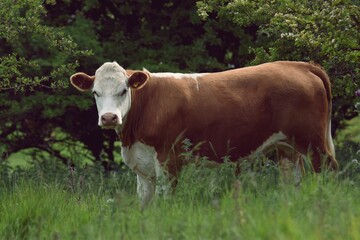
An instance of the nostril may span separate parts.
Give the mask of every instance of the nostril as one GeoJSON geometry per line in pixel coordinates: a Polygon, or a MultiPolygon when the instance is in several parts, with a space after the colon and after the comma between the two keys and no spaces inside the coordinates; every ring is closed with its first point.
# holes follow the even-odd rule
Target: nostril
{"type": "Polygon", "coordinates": [[[117,123],[118,119],[117,115],[114,114],[112,117],[112,121],[113,123],[117,123]]]}
{"type": "Polygon", "coordinates": [[[110,113],[106,113],[101,116],[101,120],[102,124],[107,125],[113,125],[118,123],[118,118],[116,114],[110,113]]]}

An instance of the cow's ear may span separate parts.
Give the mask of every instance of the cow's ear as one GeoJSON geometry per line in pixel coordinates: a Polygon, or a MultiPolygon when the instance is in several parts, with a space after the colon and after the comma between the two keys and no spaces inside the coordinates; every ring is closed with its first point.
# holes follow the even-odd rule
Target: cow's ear
{"type": "Polygon", "coordinates": [[[128,86],[134,89],[139,89],[143,87],[146,83],[149,78],[149,75],[147,73],[140,71],[136,71],[138,72],[135,72],[129,77],[128,82],[128,86]]]}
{"type": "Polygon", "coordinates": [[[90,76],[84,73],[80,72],[71,76],[70,79],[71,84],[76,88],[81,91],[89,91],[92,89],[95,78],[95,76],[90,76]]]}

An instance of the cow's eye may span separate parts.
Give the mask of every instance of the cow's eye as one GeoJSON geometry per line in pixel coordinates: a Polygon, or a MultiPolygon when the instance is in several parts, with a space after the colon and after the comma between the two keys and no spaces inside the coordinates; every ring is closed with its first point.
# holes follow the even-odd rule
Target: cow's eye
{"type": "Polygon", "coordinates": [[[93,91],[94,96],[97,97],[100,95],[95,91],[93,91]]]}
{"type": "Polygon", "coordinates": [[[122,96],[126,94],[127,90],[125,89],[121,92],[120,96],[122,96]]]}

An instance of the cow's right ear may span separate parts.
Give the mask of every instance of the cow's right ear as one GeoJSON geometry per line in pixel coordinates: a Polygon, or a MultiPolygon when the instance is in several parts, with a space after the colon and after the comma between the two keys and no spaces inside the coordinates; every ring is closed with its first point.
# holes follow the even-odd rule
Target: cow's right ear
{"type": "Polygon", "coordinates": [[[90,76],[84,73],[80,72],[71,76],[70,79],[71,84],[76,88],[81,91],[90,91],[92,88],[94,83],[95,77],[96,76],[90,76]]]}

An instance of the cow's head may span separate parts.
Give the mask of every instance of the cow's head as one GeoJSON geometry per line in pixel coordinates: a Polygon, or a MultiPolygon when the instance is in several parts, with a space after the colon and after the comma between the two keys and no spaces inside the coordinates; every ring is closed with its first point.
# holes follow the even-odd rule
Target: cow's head
{"type": "Polygon", "coordinates": [[[104,64],[96,70],[95,76],[90,76],[81,72],[72,75],[70,79],[72,85],[80,91],[92,91],[94,95],[99,115],[98,125],[105,128],[113,128],[115,129],[121,126],[124,118],[130,109],[131,105],[131,93],[130,88],[135,89],[139,89],[145,85],[149,77],[149,75],[145,72],[135,70],[129,77],[125,69],[115,62],[111,63],[109,62],[104,64]]]}

